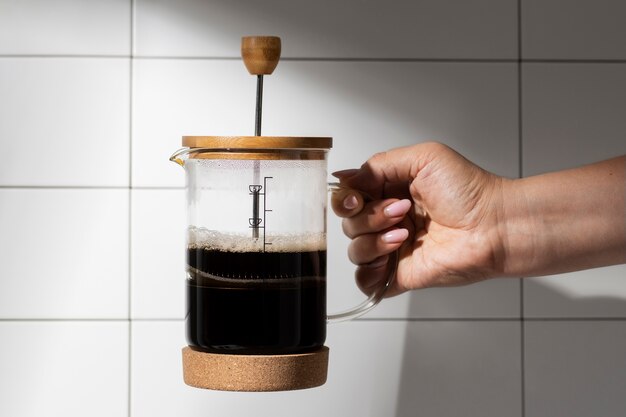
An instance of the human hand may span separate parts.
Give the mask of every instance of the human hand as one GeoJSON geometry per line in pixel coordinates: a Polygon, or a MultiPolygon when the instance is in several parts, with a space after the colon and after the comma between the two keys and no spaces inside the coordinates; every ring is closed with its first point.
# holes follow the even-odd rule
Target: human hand
{"type": "Polygon", "coordinates": [[[502,189],[505,179],[491,174],[476,166],[448,147],[437,143],[425,143],[376,154],[358,169],[334,172],[341,185],[359,191],[362,195],[346,190],[333,194],[332,208],[343,220],[343,232],[352,239],[348,253],[350,260],[357,265],[356,277],[359,287],[367,294],[383,280],[389,253],[399,250],[399,261],[395,281],[386,296],[392,296],[408,290],[428,287],[465,285],[494,276],[503,266],[503,246],[498,221],[503,206],[502,189]],[[363,195],[369,200],[364,202],[363,195]]]}

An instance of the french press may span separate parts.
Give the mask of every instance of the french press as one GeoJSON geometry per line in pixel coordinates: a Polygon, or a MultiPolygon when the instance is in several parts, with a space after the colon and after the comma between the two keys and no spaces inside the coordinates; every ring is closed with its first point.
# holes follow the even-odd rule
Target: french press
{"type": "Polygon", "coordinates": [[[199,388],[241,391],[270,391],[312,388],[326,382],[329,350],[324,346],[327,322],[350,319],[364,314],[379,302],[395,271],[395,264],[390,261],[387,282],[357,308],[335,315],[326,314],[326,217],[328,192],[337,189],[339,185],[327,183],[327,156],[332,144],[332,137],[261,137],[261,119],[263,76],[272,73],[279,62],[281,43],[278,37],[243,37],[242,56],[248,71],[257,77],[257,100],[254,136],[184,136],[181,149],[169,158],[185,168],[187,183],[187,206],[188,216],[186,290],[187,296],[186,332],[188,346],[183,349],[184,383],[199,388]]]}

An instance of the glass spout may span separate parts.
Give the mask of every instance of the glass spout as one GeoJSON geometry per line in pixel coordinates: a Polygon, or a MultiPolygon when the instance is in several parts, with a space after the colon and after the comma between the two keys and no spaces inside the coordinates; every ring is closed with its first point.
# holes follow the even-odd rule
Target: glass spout
{"type": "Polygon", "coordinates": [[[188,154],[192,152],[194,152],[189,148],[182,148],[178,150],[175,153],[170,156],[169,160],[176,163],[182,167],[186,166],[185,165],[185,160],[188,154]]]}

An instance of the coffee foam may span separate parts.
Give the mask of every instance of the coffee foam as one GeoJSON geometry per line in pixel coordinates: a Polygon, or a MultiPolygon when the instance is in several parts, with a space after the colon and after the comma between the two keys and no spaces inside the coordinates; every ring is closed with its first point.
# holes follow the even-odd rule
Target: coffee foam
{"type": "Polygon", "coordinates": [[[266,245],[264,245],[263,230],[260,230],[260,236],[257,240],[251,236],[251,231],[249,235],[227,233],[191,226],[188,231],[188,245],[190,249],[202,249],[229,252],[307,252],[326,250],[326,233],[320,233],[288,234],[268,235],[265,238],[266,245]]]}

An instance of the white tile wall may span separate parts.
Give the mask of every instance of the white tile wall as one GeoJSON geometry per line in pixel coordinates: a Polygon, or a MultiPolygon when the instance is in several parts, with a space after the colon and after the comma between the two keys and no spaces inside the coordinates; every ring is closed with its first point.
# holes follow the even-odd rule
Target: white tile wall
{"type": "Polygon", "coordinates": [[[185,247],[186,214],[185,193],[182,189],[169,190],[155,189],[134,189],[132,193],[132,209],[131,222],[132,226],[131,249],[131,318],[184,318],[185,247]]]}
{"type": "Polygon", "coordinates": [[[63,416],[128,417],[128,322],[48,322],[34,321],[30,322],[0,322],[0,339],[2,343],[0,359],[0,415],[14,417],[63,416]]]}
{"type": "Polygon", "coordinates": [[[626,275],[626,265],[621,265],[614,266],[553,276],[529,279],[524,281],[524,315],[529,318],[544,317],[553,317],[557,318],[570,317],[599,317],[626,318],[626,286],[624,282],[626,275]]]}
{"type": "MultiPolygon", "coordinates": [[[[250,76],[239,61],[173,60],[150,60],[135,60],[133,88],[133,147],[132,176],[133,186],[184,186],[184,170],[167,159],[171,154],[182,146],[180,138],[184,135],[253,135],[256,79],[250,76]]],[[[271,81],[267,80],[267,89],[270,89],[271,81]]]]}
{"type": "Polygon", "coordinates": [[[626,117],[626,62],[606,64],[588,63],[529,63],[523,65],[522,79],[523,123],[523,172],[525,176],[582,165],[626,153],[626,117]]]}
{"type": "Polygon", "coordinates": [[[21,186],[129,186],[129,60],[106,58],[0,58],[0,137],[2,141],[3,162],[0,166],[0,185],[21,186]]]}
{"type": "MultiPolygon", "coordinates": [[[[404,146],[430,140],[438,140],[447,143],[488,169],[502,175],[516,177],[518,157],[516,66],[510,63],[442,63],[420,62],[282,62],[264,86],[267,93],[264,103],[264,131],[270,134],[324,135],[334,137],[334,143],[329,160],[329,170],[358,167],[375,152],[393,147],[404,146]]],[[[246,120],[253,121],[253,111],[242,113],[246,120]]],[[[250,89],[254,89],[253,80],[249,80],[250,89]]]]}
{"type": "Polygon", "coordinates": [[[594,415],[613,417],[623,416],[626,405],[626,397],[624,393],[626,366],[624,355],[626,348],[626,325],[623,321],[615,322],[597,321],[589,322],[572,321],[568,322],[526,322],[525,347],[526,417],[554,416],[583,417],[594,415]]]}
{"type": "Polygon", "coordinates": [[[0,54],[17,55],[128,55],[130,51],[130,31],[131,2],[127,0],[56,0],[52,2],[44,0],[0,0],[0,54]]]}
{"type": "MultiPolygon", "coordinates": [[[[336,142],[329,161],[330,171],[359,165],[375,151],[427,140],[442,140],[490,171],[510,177],[560,169],[625,153],[626,75],[624,4],[617,1],[510,0],[359,2],[250,2],[123,0],[0,1],[0,220],[0,415],[36,417],[42,415],[85,416],[257,415],[402,416],[491,416],[622,415],[625,404],[619,390],[626,382],[621,354],[624,350],[624,266],[524,281],[522,295],[519,280],[496,280],[463,288],[423,290],[385,301],[363,320],[330,326],[331,367],[328,384],[320,388],[288,393],[257,394],[210,392],[183,386],[181,364],[184,262],[184,172],[167,160],[185,134],[252,134],[255,82],[238,59],[241,35],[274,33],[283,37],[283,61],[265,83],[264,132],[268,134],[333,136],[336,142]],[[529,321],[520,323],[521,306],[529,321]]],[[[359,301],[337,219],[329,220],[329,240],[334,247],[330,259],[329,310],[339,310],[359,301]]]]}
{"type": "Polygon", "coordinates": [[[236,2],[189,0],[175,2],[137,0],[136,5],[136,34],[135,53],[140,56],[169,56],[238,57],[241,35],[274,34],[283,38],[283,57],[366,58],[513,58],[517,56],[517,6],[515,0],[459,0],[439,1],[435,0],[401,1],[390,4],[378,1],[341,1],[324,0],[313,2],[291,2],[287,0],[269,0],[262,3],[251,0],[236,2]]]}
{"type": "Polygon", "coordinates": [[[404,294],[397,299],[386,299],[377,309],[372,311],[367,317],[390,317],[431,318],[436,319],[443,318],[452,319],[481,318],[520,318],[520,285],[518,279],[499,279],[468,286],[444,289],[440,288],[431,288],[404,294]]]}
{"type": "Polygon", "coordinates": [[[412,322],[407,325],[396,416],[408,417],[417,415],[424,416],[521,416],[521,367],[520,324],[515,322],[493,322],[452,321],[448,322],[412,322]]]}
{"type": "Polygon", "coordinates": [[[626,26],[624,22],[626,14],[626,3],[620,0],[579,0],[575,1],[561,0],[521,0],[522,21],[523,59],[593,59],[597,60],[626,59],[626,26]]]}
{"type": "Polygon", "coordinates": [[[126,318],[128,314],[128,191],[115,189],[0,189],[0,252],[2,256],[0,267],[0,318],[18,319],[97,318],[126,318]]]}
{"type": "Polygon", "coordinates": [[[131,389],[133,396],[131,414],[136,417],[181,414],[188,416],[220,415],[245,416],[253,412],[256,416],[329,416],[333,417],[360,415],[373,417],[412,416],[419,410],[419,415],[426,417],[464,415],[497,416],[520,416],[521,395],[519,323],[475,322],[427,323],[399,321],[351,322],[329,326],[328,345],[330,349],[329,379],[324,386],[307,390],[276,393],[242,393],[214,392],[184,386],[181,373],[182,321],[167,322],[133,322],[132,376],[131,389]]]}

